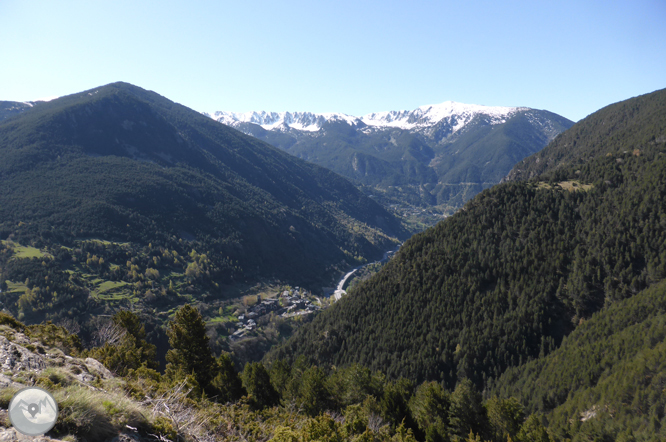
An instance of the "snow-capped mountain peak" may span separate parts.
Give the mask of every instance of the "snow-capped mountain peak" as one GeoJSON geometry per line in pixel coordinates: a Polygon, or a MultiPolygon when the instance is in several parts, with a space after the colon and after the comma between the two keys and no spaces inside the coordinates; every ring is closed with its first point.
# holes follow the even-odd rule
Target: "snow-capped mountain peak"
{"type": "Polygon", "coordinates": [[[493,107],[448,101],[440,104],[422,106],[412,111],[396,111],[373,113],[366,115],[361,118],[364,123],[370,126],[396,127],[404,129],[412,129],[436,124],[443,120],[455,119],[453,132],[462,128],[476,116],[483,115],[490,117],[490,124],[499,124],[505,122],[507,118],[521,110],[527,110],[527,108],[501,107],[493,107]]]}
{"type": "Polygon", "coordinates": [[[378,128],[391,127],[403,129],[417,129],[432,126],[444,120],[451,124],[451,132],[455,133],[466,125],[473,119],[480,115],[487,117],[490,124],[500,124],[505,122],[507,118],[519,111],[528,110],[528,108],[505,107],[494,107],[446,101],[440,104],[421,106],[414,110],[391,111],[372,113],[359,117],[352,116],[341,113],[282,112],[247,112],[241,113],[221,111],[206,115],[224,124],[236,126],[241,123],[251,123],[256,124],[267,130],[284,130],[288,128],[304,131],[319,131],[326,122],[337,121],[345,122],[351,125],[365,125],[378,128]]]}
{"type": "Polygon", "coordinates": [[[254,111],[250,112],[240,113],[222,111],[218,111],[211,115],[207,114],[219,122],[232,126],[242,123],[253,123],[258,125],[267,130],[271,130],[286,126],[294,129],[306,131],[318,131],[325,122],[337,120],[346,122],[352,125],[358,123],[358,118],[339,113],[325,113],[319,114],[308,112],[267,112],[263,111],[259,112],[254,111]]]}

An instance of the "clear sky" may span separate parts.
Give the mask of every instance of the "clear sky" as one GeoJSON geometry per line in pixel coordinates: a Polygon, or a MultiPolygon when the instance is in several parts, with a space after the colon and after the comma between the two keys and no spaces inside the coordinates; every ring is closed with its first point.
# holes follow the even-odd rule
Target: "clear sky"
{"type": "Polygon", "coordinates": [[[666,87],[666,0],[489,1],[473,0],[444,1],[338,0],[155,1],[125,0],[44,1],[0,0],[0,100],[23,101],[66,95],[121,80],[146,88],[199,111],[246,111],[250,110],[340,112],[358,116],[371,112],[408,109],[449,100],[475,104],[530,107],[551,110],[575,121],[611,103],[666,87]]]}

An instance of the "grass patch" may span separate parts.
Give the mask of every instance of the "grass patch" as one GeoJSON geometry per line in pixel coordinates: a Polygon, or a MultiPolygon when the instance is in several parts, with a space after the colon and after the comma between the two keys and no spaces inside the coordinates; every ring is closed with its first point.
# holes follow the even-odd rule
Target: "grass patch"
{"type": "Polygon", "coordinates": [[[17,258],[39,258],[47,255],[34,247],[20,246],[14,248],[15,254],[13,255],[17,258]]]}
{"type": "Polygon", "coordinates": [[[18,390],[18,388],[12,387],[6,387],[1,389],[0,390],[0,408],[7,410],[11,400],[14,395],[18,390]]]}
{"type": "Polygon", "coordinates": [[[17,283],[10,281],[6,281],[7,287],[7,292],[11,294],[11,293],[18,294],[23,294],[27,292],[28,288],[24,283],[17,283]]]}
{"type": "Polygon", "coordinates": [[[134,297],[133,296],[131,290],[131,284],[124,281],[110,281],[98,278],[96,275],[84,274],[80,274],[85,278],[88,283],[92,285],[91,294],[95,298],[106,301],[117,301],[134,297]]]}
{"type": "Polygon", "coordinates": [[[105,281],[98,285],[95,291],[98,294],[100,294],[121,288],[130,285],[126,282],[122,281],[105,281]]]}
{"type": "Polygon", "coordinates": [[[74,383],[74,379],[70,373],[59,367],[49,367],[36,377],[35,384],[44,388],[50,391],[54,391],[58,389],[68,387],[74,383]]]}
{"type": "Polygon", "coordinates": [[[574,191],[588,191],[593,188],[593,184],[582,184],[577,181],[564,181],[557,184],[563,189],[571,192],[574,191]]]}
{"type": "Polygon", "coordinates": [[[226,316],[219,316],[211,318],[208,322],[209,323],[215,323],[219,324],[231,322],[232,323],[238,322],[238,319],[234,316],[228,315],[224,315],[226,316]]]}
{"type": "Polygon", "coordinates": [[[97,298],[104,301],[119,301],[127,299],[133,299],[132,295],[128,293],[115,293],[111,294],[104,294],[96,295],[97,298]]]}
{"type": "Polygon", "coordinates": [[[27,258],[40,258],[48,256],[52,256],[36,248],[28,246],[23,246],[15,242],[6,240],[2,240],[3,244],[9,245],[13,248],[14,252],[13,257],[18,259],[27,258]]]}
{"type": "Polygon", "coordinates": [[[78,241],[76,242],[80,244],[87,242],[95,243],[105,245],[112,245],[129,246],[132,244],[128,242],[117,242],[105,240],[103,240],[95,238],[85,238],[78,241]]]}
{"type": "Polygon", "coordinates": [[[572,180],[560,182],[553,186],[545,182],[541,182],[537,183],[537,189],[551,189],[559,187],[563,190],[566,190],[570,192],[581,191],[588,191],[595,187],[591,184],[581,184],[579,181],[572,180]]]}

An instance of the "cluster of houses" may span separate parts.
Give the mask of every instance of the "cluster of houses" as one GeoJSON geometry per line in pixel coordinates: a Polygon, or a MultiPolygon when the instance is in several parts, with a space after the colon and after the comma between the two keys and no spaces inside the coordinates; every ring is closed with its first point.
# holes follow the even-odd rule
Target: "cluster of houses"
{"type": "Polygon", "coordinates": [[[316,311],[320,309],[320,307],[312,303],[307,297],[309,294],[304,291],[299,291],[298,287],[294,290],[285,290],[281,295],[280,299],[282,304],[285,308],[285,310],[282,314],[283,317],[288,317],[297,314],[303,314],[316,311]]]}
{"type": "Polygon", "coordinates": [[[258,318],[272,312],[283,317],[288,317],[310,313],[317,311],[321,308],[313,303],[306,297],[310,294],[296,287],[294,290],[286,290],[278,297],[265,299],[259,302],[248,309],[246,313],[238,316],[237,330],[232,334],[231,339],[237,339],[243,337],[246,333],[256,328],[258,318]]]}

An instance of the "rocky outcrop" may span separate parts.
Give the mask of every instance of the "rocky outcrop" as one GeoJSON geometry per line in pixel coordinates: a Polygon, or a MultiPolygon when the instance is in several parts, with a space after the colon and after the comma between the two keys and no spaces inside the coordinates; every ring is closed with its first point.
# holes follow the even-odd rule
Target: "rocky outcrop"
{"type": "MultiPolygon", "coordinates": [[[[16,390],[35,384],[36,380],[49,381],[54,374],[56,378],[66,378],[65,384],[88,388],[102,400],[111,400],[114,395],[102,389],[96,381],[112,379],[114,375],[98,361],[92,358],[81,359],[67,355],[57,348],[50,348],[15,329],[0,325],[0,389],[6,388],[16,390]],[[44,370],[52,370],[41,374],[44,370]]],[[[43,436],[34,437],[26,436],[11,427],[7,410],[0,408],[0,442],[20,442],[24,441],[45,442],[61,442],[61,440],[43,436]]],[[[165,437],[153,435],[130,425],[120,425],[117,434],[103,439],[108,442],[128,442],[169,441],[165,437]]]]}
{"type": "Polygon", "coordinates": [[[84,361],[89,371],[97,374],[104,379],[109,379],[113,377],[113,374],[101,363],[95,359],[91,358],[86,358],[84,361]]]}
{"type": "Polygon", "coordinates": [[[56,349],[47,352],[42,349],[43,354],[39,354],[32,351],[28,347],[42,348],[39,343],[33,343],[22,333],[11,333],[4,336],[0,333],[0,388],[21,388],[25,386],[14,380],[20,372],[30,371],[38,373],[50,367],[61,367],[69,371],[74,378],[84,385],[89,385],[98,378],[105,379],[110,379],[114,377],[112,373],[98,361],[92,358],[80,359],[69,356],[56,349]],[[9,376],[7,372],[11,372],[14,376],[9,376]]]}
{"type": "Polygon", "coordinates": [[[44,358],[40,355],[34,353],[23,346],[16,343],[12,342],[4,336],[0,336],[0,370],[4,372],[9,371],[15,372],[20,371],[40,371],[46,368],[46,364],[44,358]]]}

